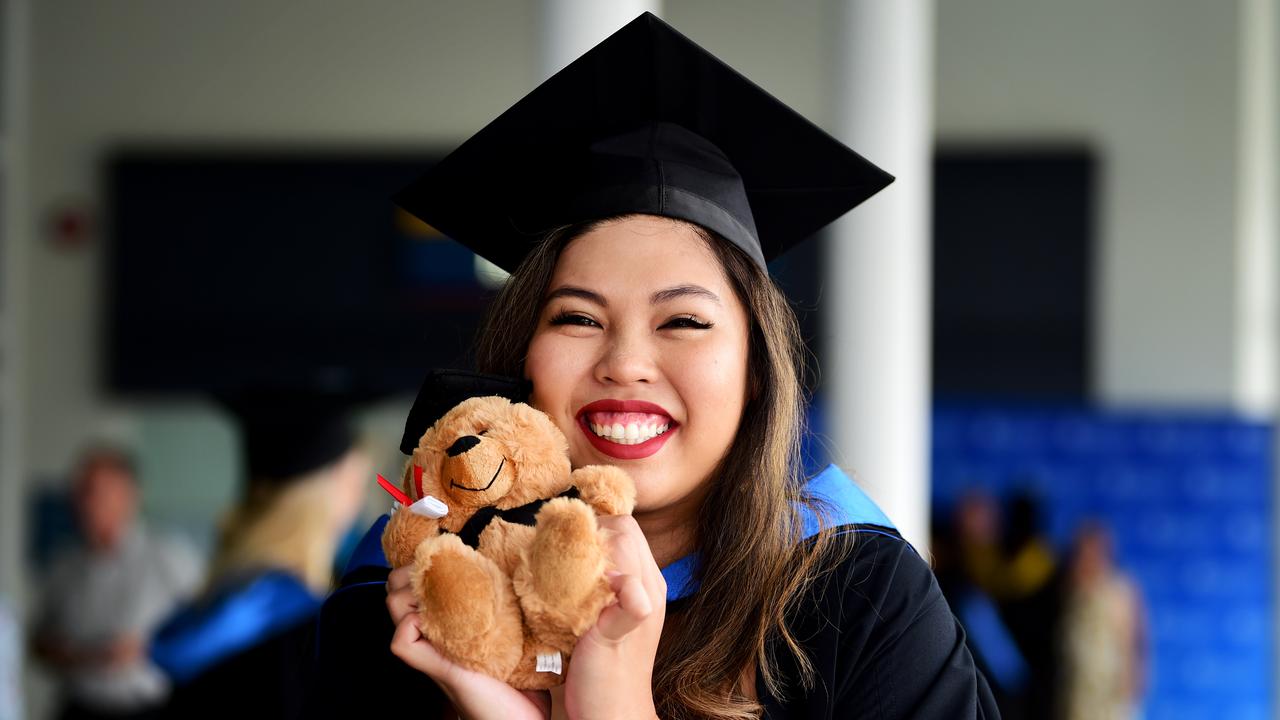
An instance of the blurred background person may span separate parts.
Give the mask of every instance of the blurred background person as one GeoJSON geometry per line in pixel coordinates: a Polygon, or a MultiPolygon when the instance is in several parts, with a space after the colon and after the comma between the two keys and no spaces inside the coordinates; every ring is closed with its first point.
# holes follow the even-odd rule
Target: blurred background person
{"type": "Polygon", "coordinates": [[[980,669],[988,680],[1005,720],[1018,720],[1026,716],[1025,702],[1030,669],[998,607],[989,594],[975,583],[968,571],[966,555],[974,554],[976,547],[995,549],[998,539],[998,508],[992,497],[980,492],[971,492],[948,513],[935,513],[931,528],[932,565],[941,588],[967,633],[966,640],[980,669]]]}
{"type": "Polygon", "coordinates": [[[368,455],[359,447],[345,412],[320,398],[254,394],[227,401],[240,422],[244,438],[247,483],[240,500],[225,518],[210,578],[201,597],[171,618],[159,632],[151,652],[157,663],[173,676],[175,688],[169,711],[174,717],[244,712],[263,717],[287,718],[299,715],[311,660],[313,620],[333,582],[336,553],[358,518],[373,472],[368,455]]]}
{"type": "Polygon", "coordinates": [[[1139,708],[1145,685],[1145,614],[1137,587],[1114,563],[1111,535],[1103,524],[1087,520],[1078,530],[1066,576],[1064,612],[1057,648],[1061,655],[1060,717],[1064,720],[1129,720],[1140,716],[1139,708]]]}
{"type": "Polygon", "coordinates": [[[959,550],[967,580],[995,602],[1002,625],[1007,628],[1020,656],[1025,660],[1026,682],[1010,695],[1002,710],[1010,717],[1050,718],[1056,700],[1057,660],[1054,648],[1059,612],[1056,552],[1040,527],[1040,512],[1036,498],[1026,491],[1017,491],[1008,499],[1003,517],[997,500],[985,493],[970,493],[958,504],[956,525],[959,550]]]}
{"type": "Polygon", "coordinates": [[[180,542],[151,533],[138,518],[140,495],[134,462],[126,450],[104,445],[85,450],[77,463],[69,495],[80,534],[79,544],[56,559],[45,586],[34,641],[35,654],[55,671],[64,686],[62,718],[108,718],[153,717],[162,706],[169,692],[169,680],[147,657],[147,646],[157,625],[198,587],[203,571],[198,557],[180,542]]]}

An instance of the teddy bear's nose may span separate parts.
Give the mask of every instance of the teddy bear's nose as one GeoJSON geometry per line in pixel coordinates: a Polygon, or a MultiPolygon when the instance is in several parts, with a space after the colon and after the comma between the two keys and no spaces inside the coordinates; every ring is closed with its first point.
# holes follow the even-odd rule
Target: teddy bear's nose
{"type": "Polygon", "coordinates": [[[469,435],[458,438],[445,452],[450,457],[455,457],[469,450],[479,444],[480,440],[475,436],[469,435]]]}

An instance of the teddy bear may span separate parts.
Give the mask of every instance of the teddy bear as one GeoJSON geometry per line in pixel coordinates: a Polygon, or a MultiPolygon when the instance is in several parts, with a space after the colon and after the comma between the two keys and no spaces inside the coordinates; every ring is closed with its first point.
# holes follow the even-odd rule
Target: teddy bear
{"type": "Polygon", "coordinates": [[[576,640],[592,626],[603,608],[615,599],[604,574],[608,566],[605,532],[597,526],[596,515],[631,514],[635,498],[634,484],[623,470],[608,465],[571,469],[566,438],[547,415],[523,403],[491,396],[467,399],[452,408],[422,435],[402,476],[403,490],[414,504],[396,508],[382,536],[383,549],[392,567],[415,564],[412,587],[419,600],[421,632],[439,651],[461,665],[496,677],[519,689],[542,689],[561,684],[576,640]]]}

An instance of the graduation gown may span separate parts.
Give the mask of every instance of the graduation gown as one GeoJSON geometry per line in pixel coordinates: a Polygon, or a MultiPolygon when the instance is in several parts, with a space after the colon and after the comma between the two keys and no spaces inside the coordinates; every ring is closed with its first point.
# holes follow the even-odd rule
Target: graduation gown
{"type": "Polygon", "coordinates": [[[178,612],[162,628],[151,645],[151,658],[171,676],[175,687],[165,714],[175,718],[296,718],[302,716],[303,700],[308,696],[313,664],[315,622],[322,600],[293,575],[276,569],[228,580],[202,600],[178,612]]]}
{"type": "MultiPolygon", "coordinates": [[[[831,501],[835,525],[857,535],[854,548],[826,581],[815,584],[788,622],[818,671],[812,690],[801,692],[795,679],[786,684],[794,690],[785,698],[771,697],[759,677],[756,684],[767,719],[832,718],[951,720],[999,718],[991,693],[965,644],[965,634],[949,608],[927,563],[904,541],[884,514],[837,468],[830,466],[808,483],[810,491],[831,501]]],[[[401,711],[428,718],[439,717],[446,705],[444,695],[429,678],[403,664],[388,650],[394,627],[384,604],[387,568],[378,543],[385,516],[366,535],[338,589],[325,602],[318,621],[316,682],[307,707],[308,717],[351,717],[401,711]]],[[[668,612],[678,612],[682,599],[697,591],[697,556],[692,554],[662,569],[668,588],[668,612]]],[[[784,677],[798,678],[794,658],[778,653],[784,677]]],[[[807,535],[817,531],[816,519],[805,517],[807,535]]]]}

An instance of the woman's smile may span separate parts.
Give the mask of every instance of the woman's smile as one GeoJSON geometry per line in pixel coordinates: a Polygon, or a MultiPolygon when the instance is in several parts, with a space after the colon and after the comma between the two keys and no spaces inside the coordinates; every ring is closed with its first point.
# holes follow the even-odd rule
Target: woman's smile
{"type": "Polygon", "coordinates": [[[735,438],[746,401],[748,330],[747,313],[708,242],[686,224],[651,216],[633,216],[600,225],[570,242],[561,253],[546,292],[539,323],[529,347],[524,369],[533,386],[532,404],[552,417],[568,439],[572,465],[615,464],[630,473],[637,486],[637,517],[653,511],[687,517],[696,512],[711,477],[735,438]]]}
{"type": "Polygon", "coordinates": [[[581,409],[577,415],[579,429],[583,431],[594,447],[609,456],[618,459],[639,459],[655,454],[678,429],[678,425],[661,406],[646,401],[605,399],[592,402],[581,409]]]}

